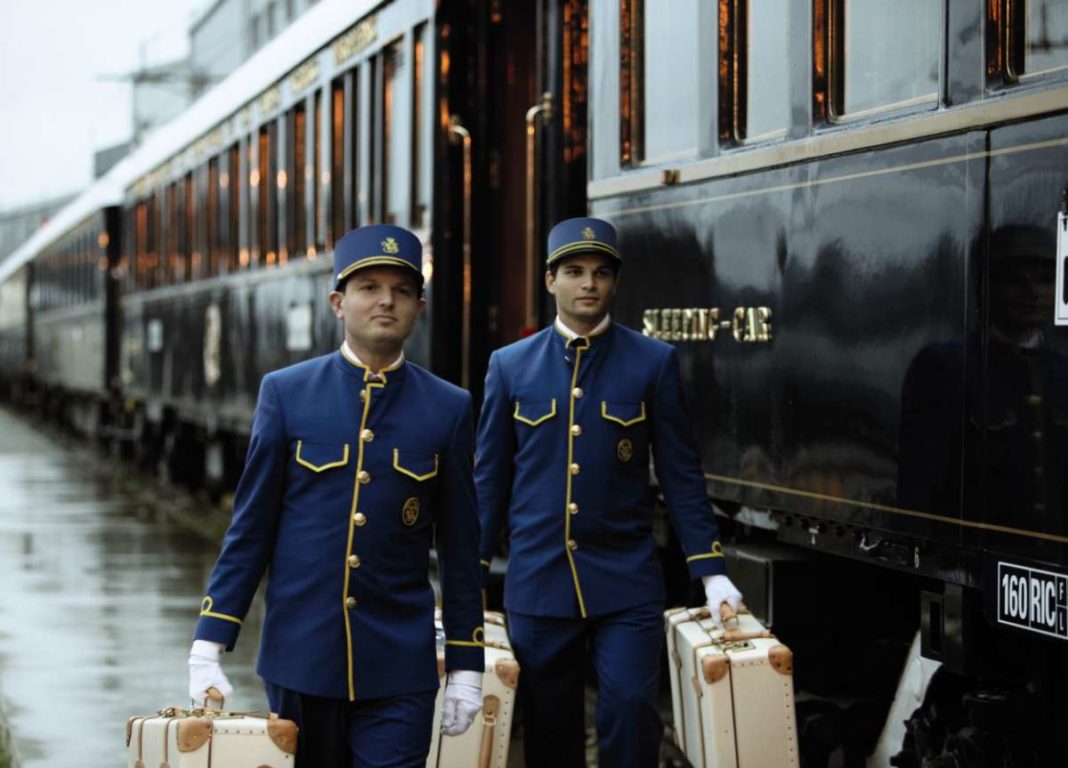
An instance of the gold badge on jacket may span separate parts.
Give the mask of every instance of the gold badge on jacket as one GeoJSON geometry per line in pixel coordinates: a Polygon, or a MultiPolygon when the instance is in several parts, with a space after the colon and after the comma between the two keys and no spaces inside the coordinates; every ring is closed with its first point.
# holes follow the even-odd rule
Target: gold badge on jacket
{"type": "Polygon", "coordinates": [[[420,507],[418,498],[414,497],[410,497],[405,502],[402,509],[402,521],[405,526],[412,526],[417,522],[419,514],[420,507]]]}
{"type": "Polygon", "coordinates": [[[631,440],[624,438],[617,443],[617,457],[620,462],[625,463],[630,461],[633,455],[633,446],[631,440]]]}

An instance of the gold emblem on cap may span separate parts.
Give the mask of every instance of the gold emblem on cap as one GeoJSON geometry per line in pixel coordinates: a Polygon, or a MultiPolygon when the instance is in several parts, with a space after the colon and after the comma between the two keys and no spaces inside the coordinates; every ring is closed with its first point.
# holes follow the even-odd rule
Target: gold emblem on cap
{"type": "Polygon", "coordinates": [[[633,446],[630,440],[626,438],[622,438],[617,445],[617,457],[619,461],[625,463],[630,461],[633,456],[633,446]]]}
{"type": "Polygon", "coordinates": [[[588,226],[583,229],[582,233],[584,240],[596,240],[596,235],[594,231],[591,227],[588,226]]]}
{"type": "Polygon", "coordinates": [[[414,497],[410,497],[404,503],[402,511],[402,521],[405,526],[413,526],[418,520],[420,506],[418,498],[414,497]]]}
{"type": "Polygon", "coordinates": [[[388,254],[395,254],[399,252],[400,248],[396,240],[392,237],[387,237],[381,244],[384,252],[388,254]]]}

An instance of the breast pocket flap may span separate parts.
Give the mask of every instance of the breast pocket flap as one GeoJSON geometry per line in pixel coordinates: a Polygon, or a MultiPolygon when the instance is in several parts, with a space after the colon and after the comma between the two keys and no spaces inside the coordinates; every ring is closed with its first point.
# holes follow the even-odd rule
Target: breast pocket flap
{"type": "Polygon", "coordinates": [[[514,419],[530,426],[536,426],[556,416],[557,410],[555,398],[549,401],[516,402],[514,414],[514,419]]]}
{"type": "Polygon", "coordinates": [[[297,441],[295,459],[298,464],[314,472],[319,473],[329,469],[344,466],[349,462],[349,444],[315,443],[297,441]]]}
{"type": "Polygon", "coordinates": [[[438,474],[439,463],[437,454],[432,454],[408,451],[395,448],[393,452],[393,465],[395,470],[418,481],[429,480],[438,474]]]}
{"type": "Polygon", "coordinates": [[[636,402],[612,402],[602,401],[601,415],[605,419],[617,423],[624,427],[627,427],[645,420],[646,416],[644,401],[636,402]]]}

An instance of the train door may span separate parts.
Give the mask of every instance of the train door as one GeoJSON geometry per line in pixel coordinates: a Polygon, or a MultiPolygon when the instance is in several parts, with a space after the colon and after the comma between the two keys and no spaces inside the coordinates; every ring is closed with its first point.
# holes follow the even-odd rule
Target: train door
{"type": "MultiPolygon", "coordinates": [[[[1056,324],[1058,236],[1060,210],[1068,184],[1068,151],[1063,142],[1068,122],[1061,115],[999,127],[990,133],[989,198],[989,226],[984,267],[986,274],[983,359],[972,421],[981,428],[982,486],[977,495],[985,502],[968,512],[973,521],[987,525],[976,534],[980,546],[1019,563],[1037,561],[1063,566],[1068,560],[1068,486],[1063,469],[1068,458],[1068,327],[1056,324]]],[[[1049,633],[1068,640],[1068,623],[1051,608],[1049,633]]],[[[993,613],[993,591],[988,597],[993,613]]],[[[1029,617],[1030,629],[1038,617],[1029,617]]]]}
{"type": "Polygon", "coordinates": [[[552,316],[542,283],[546,233],[557,220],[585,212],[586,154],[586,0],[473,0],[465,4],[453,4],[439,21],[441,44],[441,113],[447,121],[443,167],[439,173],[436,253],[450,254],[453,267],[436,258],[434,270],[447,269],[438,285],[449,285],[457,301],[438,301],[433,320],[436,328],[458,328],[460,333],[436,333],[435,368],[480,396],[487,358],[493,349],[517,340],[541,328],[552,316]]]}

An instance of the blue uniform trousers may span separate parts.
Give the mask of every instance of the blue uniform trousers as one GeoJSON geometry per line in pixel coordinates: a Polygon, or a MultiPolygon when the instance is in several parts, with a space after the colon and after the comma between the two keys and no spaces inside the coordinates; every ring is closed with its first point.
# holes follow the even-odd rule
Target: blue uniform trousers
{"type": "Polygon", "coordinates": [[[596,721],[599,751],[598,764],[607,768],[656,768],[663,729],[656,706],[663,635],[663,606],[658,601],[587,619],[532,616],[514,612],[508,614],[509,635],[521,670],[519,692],[523,715],[526,768],[584,768],[584,667],[589,649],[599,685],[596,721]]]}
{"type": "Polygon", "coordinates": [[[295,721],[299,729],[295,768],[424,768],[430,748],[436,690],[420,692],[377,699],[350,701],[303,694],[266,681],[265,686],[271,710],[281,717],[295,721]]]}

